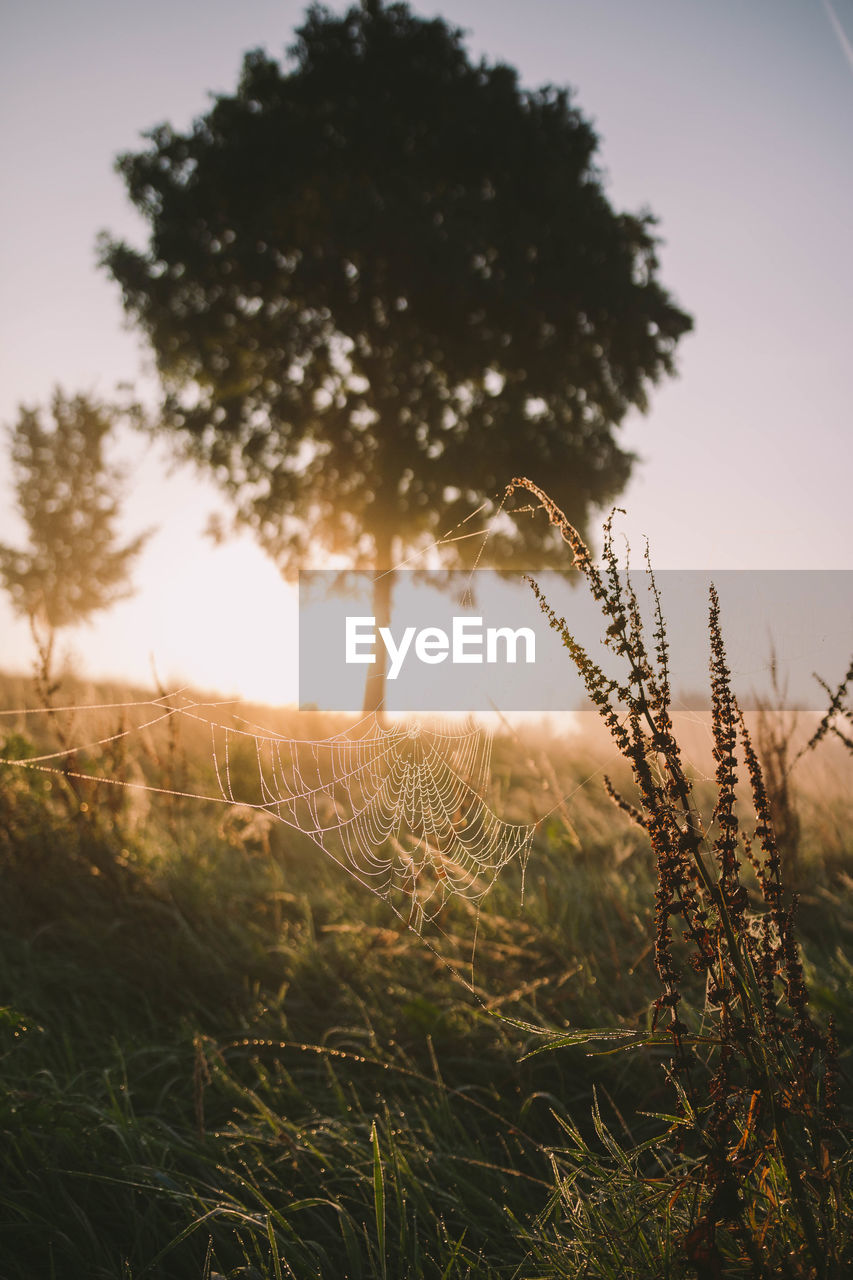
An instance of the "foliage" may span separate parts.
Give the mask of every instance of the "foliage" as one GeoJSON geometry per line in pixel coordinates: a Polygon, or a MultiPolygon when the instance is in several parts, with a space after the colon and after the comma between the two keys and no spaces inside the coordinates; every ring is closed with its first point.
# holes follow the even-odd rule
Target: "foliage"
{"type": "MultiPolygon", "coordinates": [[[[171,718],[143,731],[141,756],[113,773],[106,720],[80,770],[171,789],[169,796],[133,791],[141,807],[95,827],[67,823],[49,766],[0,764],[0,870],[5,888],[0,953],[0,1240],[5,1280],[41,1275],[254,1280],[396,1277],[407,1280],[733,1277],[841,1278],[853,1257],[849,1100],[841,1088],[853,1035],[849,817],[839,805],[834,847],[803,804],[803,889],[796,931],[750,737],[728,692],[720,619],[711,611],[716,778],[706,782],[687,774],[682,729],[668,713],[666,638],[660,605],[650,654],[607,539],[604,572],[593,567],[575,532],[562,522],[605,609],[612,643],[631,664],[623,684],[607,686],[566,637],[623,752],[610,771],[618,809],[590,781],[603,771],[594,739],[497,737],[492,770],[507,816],[522,822],[569,794],[541,825],[519,911],[520,869],[510,866],[478,913],[465,901],[452,902],[432,948],[388,918],[387,906],[291,830],[181,795],[214,790],[207,727],[191,719],[179,744],[171,718]],[[735,754],[747,761],[747,786],[735,788],[735,754]]],[[[27,716],[0,754],[7,760],[43,759],[57,717],[27,716]]],[[[310,737],[332,725],[276,715],[283,736],[310,737]]],[[[81,702],[115,704],[116,691],[79,691],[81,702]]],[[[21,704],[0,682],[0,707],[21,704]]],[[[253,724],[266,713],[237,708],[253,724]]]]}
{"type": "Polygon", "coordinates": [[[28,619],[39,649],[41,665],[47,678],[56,630],[84,621],[130,593],[128,575],[148,535],[143,534],[126,543],[119,542],[118,524],[124,472],[106,458],[105,451],[118,411],[85,395],[66,396],[57,388],[51,401],[49,426],[40,410],[21,408],[16,424],[10,429],[11,459],[17,510],[27,529],[28,543],[23,550],[0,544],[0,578],[9,592],[15,612],[28,619]]]}
{"type": "MultiPolygon", "coordinates": [[[[0,1021],[0,1123],[9,1139],[0,1148],[4,1278],[45,1275],[200,1277],[209,1271],[226,1276],[293,1277],[381,1275],[380,1221],[389,1276],[499,1277],[523,1261],[528,1245],[518,1221],[530,1221],[549,1193],[549,1109],[586,1108],[590,1071],[570,1061],[520,1058],[527,1034],[481,1009],[421,940],[390,924],[386,908],[310,846],[276,826],[267,845],[243,840],[221,812],[186,802],[171,816],[158,796],[136,832],[113,842],[119,880],[88,872],[86,833],[69,832],[43,790],[43,774],[0,767],[0,794],[31,779],[41,806],[21,812],[3,869],[6,911],[0,929],[0,982],[9,999],[0,1021]]],[[[476,978],[494,1011],[530,1019],[626,1017],[643,989],[639,976],[614,983],[591,954],[590,935],[611,936],[615,910],[625,915],[624,953],[642,949],[642,866],[611,863],[608,846],[615,824],[592,797],[573,812],[586,856],[570,863],[557,837],[542,850],[525,917],[518,913],[519,880],[501,885],[481,918],[476,978]]],[[[461,971],[469,966],[473,917],[462,907],[450,919],[443,949],[461,971]]],[[[597,1074],[616,1095],[637,1085],[615,1065],[597,1074]]],[[[153,754],[142,762],[151,786],[171,780],[153,754]]],[[[513,751],[499,749],[497,771],[511,775],[513,751]]],[[[560,752],[561,784],[581,768],[560,752]]],[[[200,734],[191,768],[201,771],[206,743],[200,734]]]]}
{"type": "MultiPolygon", "coordinates": [[[[618,213],[609,205],[594,158],[598,138],[563,90],[522,91],[511,67],[470,62],[458,32],[443,21],[419,19],[404,5],[367,0],[338,17],[315,5],[299,30],[289,71],[258,50],[247,55],[236,94],[222,95],[185,135],[164,124],[150,133],[147,148],[118,162],[130,196],[152,230],[145,252],[105,238],[102,260],[122,288],[125,307],[150,339],[165,386],[162,424],[181,433],[189,453],[212,470],[234,499],[238,520],[248,524],[285,570],[294,571],[319,547],[346,553],[355,564],[390,566],[395,538],[410,548],[433,539],[493,496],[522,464],[542,473],[577,522],[623,487],[633,461],[612,434],[631,406],[645,407],[648,385],[673,372],[674,349],[692,323],[660,284],[652,215],[618,213]]],[[[497,530],[490,549],[500,562],[546,559],[554,537],[530,524],[497,530]]],[[[470,556],[470,541],[444,548],[449,562],[470,556]]]]}
{"type": "MultiPolygon", "coordinates": [[[[691,1206],[677,1241],[679,1254],[703,1277],[719,1276],[738,1266],[756,1276],[841,1277],[853,1261],[852,1245],[838,1234],[846,1208],[833,1162],[839,1089],[838,1046],[833,1017],[821,1032],[808,1010],[809,997],[795,932],[797,900],[785,901],[782,862],[761,767],[743,715],[732,692],[716,592],[711,587],[710,618],[712,721],[717,796],[710,822],[703,818],[673,730],[666,627],[654,575],[648,570],[655,617],[654,645],[647,644],[639,600],[629,579],[620,573],[608,520],[602,568],[596,567],[583,540],[550,498],[529,480],[515,480],[512,487],[532,494],[569,546],[607,622],[606,642],[626,662],[624,681],[607,677],[585,652],[533,583],[544,612],[559,632],[623,758],[630,763],[637,792],[636,805],[606,784],[613,799],[647,834],[657,862],[654,958],[660,985],[650,1032],[639,1043],[672,1051],[667,1073],[676,1099],[670,1129],[655,1153],[678,1164],[668,1212],[683,1198],[691,1206]],[[739,813],[737,774],[739,749],[748,774],[753,814],[751,828],[739,813]],[[702,980],[690,1010],[684,967],[702,980]]],[[[629,1157],[603,1138],[623,1168],[629,1157]]]]}

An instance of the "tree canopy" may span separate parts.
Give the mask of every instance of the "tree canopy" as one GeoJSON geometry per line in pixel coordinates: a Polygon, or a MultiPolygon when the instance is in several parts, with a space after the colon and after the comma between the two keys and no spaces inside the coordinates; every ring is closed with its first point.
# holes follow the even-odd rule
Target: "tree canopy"
{"type": "MultiPolygon", "coordinates": [[[[659,282],[654,218],[613,210],[595,162],[597,136],[564,89],[523,90],[512,67],[471,62],[459,31],[440,19],[422,20],[404,4],[366,0],[339,17],[316,5],[309,10],[284,67],[260,50],[246,54],[236,93],[221,95],[185,134],[164,124],[149,133],[144,148],[117,161],[131,199],[150,226],[144,250],[103,237],[101,259],[122,289],[125,308],[151,341],[164,387],[161,421],[231,494],[237,521],[250,526],[286,573],[299,567],[315,548],[347,553],[353,565],[388,566],[395,552],[423,545],[499,493],[516,473],[538,478],[582,530],[589,512],[622,491],[634,458],[617,444],[615,429],[633,405],[645,409],[650,385],[673,372],[675,347],[692,323],[659,282]]],[[[554,535],[531,520],[505,529],[490,545],[502,565],[548,563],[554,535]]],[[[463,564],[469,542],[447,547],[446,565],[463,564]]]]}
{"type": "Polygon", "coordinates": [[[130,593],[129,574],[148,534],[141,535],[123,544],[119,539],[118,527],[124,471],[106,458],[105,445],[115,423],[116,410],[86,395],[65,396],[59,389],[54,393],[47,425],[42,410],[21,408],[16,424],[10,428],[11,464],[17,510],[27,529],[28,543],[23,549],[0,544],[0,579],[10,595],[15,612],[30,621],[43,666],[47,668],[56,630],[84,621],[130,593]]]}

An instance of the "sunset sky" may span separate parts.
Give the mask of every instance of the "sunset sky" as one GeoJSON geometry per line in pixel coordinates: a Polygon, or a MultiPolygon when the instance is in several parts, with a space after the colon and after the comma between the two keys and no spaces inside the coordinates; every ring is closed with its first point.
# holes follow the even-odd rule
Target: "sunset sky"
{"type": "MultiPolygon", "coordinates": [[[[668,568],[853,569],[851,406],[853,402],[853,148],[853,0],[724,0],[689,4],[674,0],[447,0],[439,6],[425,0],[411,6],[422,16],[440,15],[466,29],[470,54],[513,63],[526,86],[567,85],[601,137],[599,159],[614,206],[635,211],[647,206],[661,219],[662,280],[697,323],[679,351],[680,377],[653,393],[650,414],[630,417],[620,438],[643,457],[625,497],[625,531],[636,545],[647,534],[656,566],[668,568]]],[[[243,52],[259,45],[281,56],[305,8],[291,0],[152,0],[141,6],[111,0],[32,0],[6,10],[1,55],[3,201],[0,205],[0,421],[10,424],[20,403],[45,404],[54,385],[109,397],[118,381],[130,381],[149,399],[153,388],[138,336],[124,329],[118,289],[95,265],[95,238],[101,228],[141,244],[144,233],[111,166],[117,153],[138,148],[142,131],[167,120],[181,130],[207,109],[210,92],[234,90],[243,52]]],[[[66,638],[80,670],[150,683],[152,658],[160,678],[272,701],[295,700],[296,598],[248,537],[217,550],[202,535],[210,512],[225,511],[220,494],[187,471],[167,474],[168,454],[133,437],[119,451],[132,468],[125,514],[128,532],[159,525],[135,574],[136,596],[66,638]]],[[[24,670],[30,659],[27,632],[0,598],[0,668],[24,670]]],[[[6,445],[0,457],[0,541],[14,542],[22,535],[11,513],[6,445]]]]}

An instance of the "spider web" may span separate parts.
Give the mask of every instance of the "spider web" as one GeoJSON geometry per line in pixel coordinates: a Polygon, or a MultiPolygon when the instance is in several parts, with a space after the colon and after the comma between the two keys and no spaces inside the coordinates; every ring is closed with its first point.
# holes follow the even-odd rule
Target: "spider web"
{"type": "Polygon", "coordinates": [[[538,824],[517,824],[503,821],[484,799],[490,782],[492,735],[473,721],[459,727],[415,721],[386,728],[373,715],[324,739],[302,739],[281,735],[233,714],[230,724],[209,714],[216,705],[166,695],[150,702],[1,712],[1,716],[70,713],[146,708],[156,713],[139,724],[89,742],[19,759],[2,758],[0,764],[165,795],[212,801],[262,812],[300,832],[381,899],[416,933],[438,916],[448,899],[455,896],[478,905],[506,866],[517,857],[524,872],[538,824]],[[81,758],[182,716],[201,723],[210,734],[212,762],[219,794],[204,795],[82,771],[81,758]]]}
{"type": "Polygon", "coordinates": [[[394,908],[416,932],[439,914],[448,897],[457,896],[479,904],[509,861],[518,858],[524,871],[536,826],[509,823],[499,818],[483,799],[489,780],[492,736],[472,723],[458,730],[416,722],[385,729],[372,717],[324,740],[305,741],[211,723],[213,761],[223,800],[263,810],[304,834],[394,908]],[[254,753],[255,775],[247,791],[241,768],[239,785],[235,780],[234,752],[245,754],[247,747],[254,753]]]}
{"type": "MultiPolygon", "coordinates": [[[[147,707],[156,713],[148,722],[101,738],[96,742],[22,759],[0,759],[5,764],[166,795],[218,802],[263,811],[303,834],[381,899],[418,934],[426,922],[434,921],[449,898],[460,897],[478,906],[504,868],[517,857],[523,874],[538,826],[564,803],[565,798],[531,825],[504,822],[483,798],[489,784],[492,736],[472,721],[460,729],[417,722],[386,728],[373,715],[330,737],[311,741],[286,737],[244,720],[238,726],[224,724],[199,713],[217,704],[196,702],[178,693],[144,702],[0,712],[0,716],[25,716],[34,710],[53,716],[62,711],[99,711],[147,707]],[[209,724],[219,796],[208,796],[83,772],[76,766],[79,756],[183,715],[209,724]],[[255,763],[249,776],[244,766],[247,748],[255,763]]],[[[485,502],[427,548],[414,552],[399,568],[434,548],[472,538],[482,540],[471,569],[478,567],[495,520],[502,515],[508,492],[504,492],[486,529],[458,532],[489,507],[485,502]]]]}

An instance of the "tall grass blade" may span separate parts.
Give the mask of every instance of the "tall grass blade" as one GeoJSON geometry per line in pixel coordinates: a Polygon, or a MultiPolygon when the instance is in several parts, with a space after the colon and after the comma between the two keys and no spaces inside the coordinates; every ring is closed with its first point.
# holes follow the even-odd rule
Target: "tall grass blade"
{"type": "Polygon", "coordinates": [[[373,1179],[374,1205],[380,1265],[382,1280],[387,1280],[386,1231],[386,1216],[384,1174],[377,1127],[374,1119],[371,1128],[371,1141],[373,1153],[373,1179]]]}

